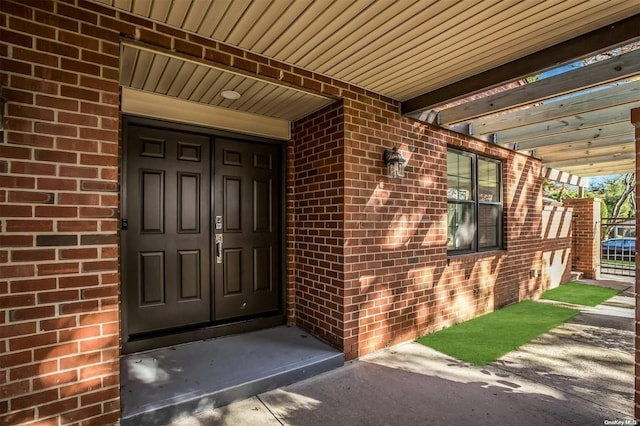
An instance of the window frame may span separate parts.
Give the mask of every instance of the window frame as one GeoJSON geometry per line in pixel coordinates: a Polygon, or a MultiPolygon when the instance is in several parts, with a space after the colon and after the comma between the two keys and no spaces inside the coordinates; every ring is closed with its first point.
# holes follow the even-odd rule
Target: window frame
{"type": "Polygon", "coordinates": [[[455,147],[447,147],[447,154],[449,152],[468,157],[471,159],[471,182],[472,200],[462,200],[449,198],[449,172],[447,163],[447,242],[449,238],[449,205],[472,205],[474,233],[471,248],[451,249],[447,248],[447,253],[449,256],[456,255],[477,253],[500,250],[504,250],[504,222],[503,218],[504,206],[504,195],[503,160],[480,154],[455,147]],[[488,162],[495,163],[498,167],[497,173],[499,201],[480,201],[480,195],[478,169],[478,159],[488,162]],[[496,238],[497,244],[481,248],[479,238],[480,235],[479,228],[480,205],[485,205],[498,206],[498,211],[496,227],[496,238]]]}

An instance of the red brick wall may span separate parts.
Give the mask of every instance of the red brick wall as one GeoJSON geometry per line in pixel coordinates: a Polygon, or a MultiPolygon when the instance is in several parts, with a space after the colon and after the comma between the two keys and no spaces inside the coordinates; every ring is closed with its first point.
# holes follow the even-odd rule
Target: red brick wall
{"type": "Polygon", "coordinates": [[[294,139],[288,144],[287,197],[287,312],[291,320],[344,350],[349,359],[539,293],[540,278],[531,278],[530,271],[540,269],[541,198],[539,161],[399,116],[399,103],[348,84],[82,0],[29,2],[2,0],[0,6],[1,46],[0,82],[5,99],[6,127],[0,147],[0,294],[2,300],[0,366],[0,420],[10,424],[37,421],[107,424],[119,417],[119,329],[118,302],[119,292],[117,222],[119,203],[119,113],[118,93],[119,39],[130,38],[247,74],[343,99],[294,124],[294,139]],[[504,164],[505,200],[505,251],[446,258],[446,144],[501,158],[504,164]],[[409,162],[405,179],[387,180],[380,156],[396,142],[409,162]]]}
{"type": "Polygon", "coordinates": [[[344,115],[342,103],[337,102],[295,123],[294,128],[294,140],[293,169],[295,177],[294,218],[292,225],[295,235],[295,312],[297,324],[319,336],[339,348],[343,349],[344,313],[344,189],[344,115]]]}
{"type": "MultiPolygon", "coordinates": [[[[297,237],[297,265],[312,265],[312,275],[305,274],[304,292],[299,290],[298,306],[316,309],[316,314],[305,313],[305,320],[297,323],[313,330],[323,329],[317,334],[341,347],[349,359],[392,345],[526,298],[538,296],[541,291],[541,194],[540,161],[457,134],[409,120],[399,115],[397,102],[351,87],[343,91],[344,103],[344,281],[332,279],[330,296],[339,299],[343,290],[344,306],[313,303],[304,298],[305,290],[315,297],[326,288],[319,281],[325,278],[324,268],[330,266],[324,256],[336,247],[316,238],[322,245],[306,250],[309,242],[297,237]],[[446,152],[449,145],[503,159],[505,251],[446,258],[446,152]],[[408,161],[405,178],[390,180],[386,177],[382,161],[383,150],[397,144],[408,161]],[[327,336],[328,327],[320,325],[328,313],[339,320],[340,312],[344,319],[344,328],[338,327],[327,336]]],[[[305,153],[311,152],[319,158],[330,158],[333,145],[325,145],[327,137],[317,125],[325,120],[326,110],[296,123],[294,133],[296,162],[303,161],[303,177],[314,176],[322,183],[321,162],[316,165],[311,161],[304,162],[305,153]]],[[[310,191],[305,188],[304,205],[327,206],[323,191],[310,191]]],[[[310,223],[305,226],[316,234],[331,232],[336,223],[310,223]]]]}
{"type": "Polygon", "coordinates": [[[383,98],[359,94],[346,103],[346,172],[345,241],[346,335],[345,352],[347,358],[360,356],[391,344],[414,338],[432,322],[434,310],[428,307],[434,300],[434,280],[441,276],[446,260],[446,132],[405,119],[398,114],[398,105],[383,98]],[[382,160],[383,151],[395,145],[399,145],[402,155],[408,160],[404,178],[388,179],[382,160]]]}
{"type": "Polygon", "coordinates": [[[50,1],[16,2],[2,0],[0,4],[1,49],[0,82],[5,100],[5,130],[0,148],[0,300],[1,312],[0,375],[0,424],[22,424],[36,419],[47,424],[86,421],[93,424],[113,423],[119,418],[119,324],[118,301],[119,287],[117,242],[119,139],[118,32],[98,27],[99,14],[50,1]]]}
{"type": "Polygon", "coordinates": [[[582,198],[584,199],[567,199],[563,201],[564,205],[573,209],[573,218],[574,222],[573,235],[575,251],[573,255],[573,269],[583,273],[585,278],[598,279],[600,275],[600,254],[601,226],[600,199],[582,198]]]}

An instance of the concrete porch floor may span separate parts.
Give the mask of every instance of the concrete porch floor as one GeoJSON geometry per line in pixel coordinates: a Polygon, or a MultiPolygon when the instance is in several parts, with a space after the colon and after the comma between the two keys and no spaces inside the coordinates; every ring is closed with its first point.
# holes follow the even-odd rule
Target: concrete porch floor
{"type": "Polygon", "coordinates": [[[185,344],[124,356],[121,360],[121,383],[122,425],[165,425],[178,420],[183,416],[224,406],[236,400],[247,398],[339,367],[344,364],[343,354],[296,327],[282,326],[253,332],[185,344]]]}
{"type": "Polygon", "coordinates": [[[487,366],[474,366],[413,342],[377,352],[347,363],[344,367],[222,407],[175,421],[170,426],[199,426],[238,425],[267,426],[294,425],[315,426],[461,424],[486,425],[577,425],[633,424],[634,350],[635,298],[634,287],[628,282],[612,280],[589,283],[621,289],[620,294],[595,308],[579,307],[582,313],[569,322],[554,329],[487,366]]]}

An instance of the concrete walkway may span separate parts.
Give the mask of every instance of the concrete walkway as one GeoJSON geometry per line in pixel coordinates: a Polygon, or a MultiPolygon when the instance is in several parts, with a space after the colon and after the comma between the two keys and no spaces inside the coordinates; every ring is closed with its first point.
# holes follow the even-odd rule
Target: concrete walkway
{"type": "Polygon", "coordinates": [[[416,343],[409,343],[370,355],[349,363],[343,367],[310,379],[219,408],[176,420],[173,425],[401,425],[471,424],[476,425],[602,425],[608,421],[633,419],[633,332],[634,320],[633,299],[628,283],[620,295],[595,308],[579,307],[583,312],[573,320],[554,329],[486,367],[479,367],[457,360],[416,343]]]}

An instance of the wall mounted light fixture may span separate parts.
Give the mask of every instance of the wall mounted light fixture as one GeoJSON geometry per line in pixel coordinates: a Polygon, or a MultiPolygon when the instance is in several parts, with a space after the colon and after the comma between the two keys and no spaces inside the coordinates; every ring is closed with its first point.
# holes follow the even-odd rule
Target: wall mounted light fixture
{"type": "Polygon", "coordinates": [[[387,167],[387,174],[389,178],[404,177],[404,169],[406,164],[406,160],[398,151],[398,147],[396,144],[392,149],[388,149],[384,151],[383,155],[383,159],[384,163],[387,167]]]}

